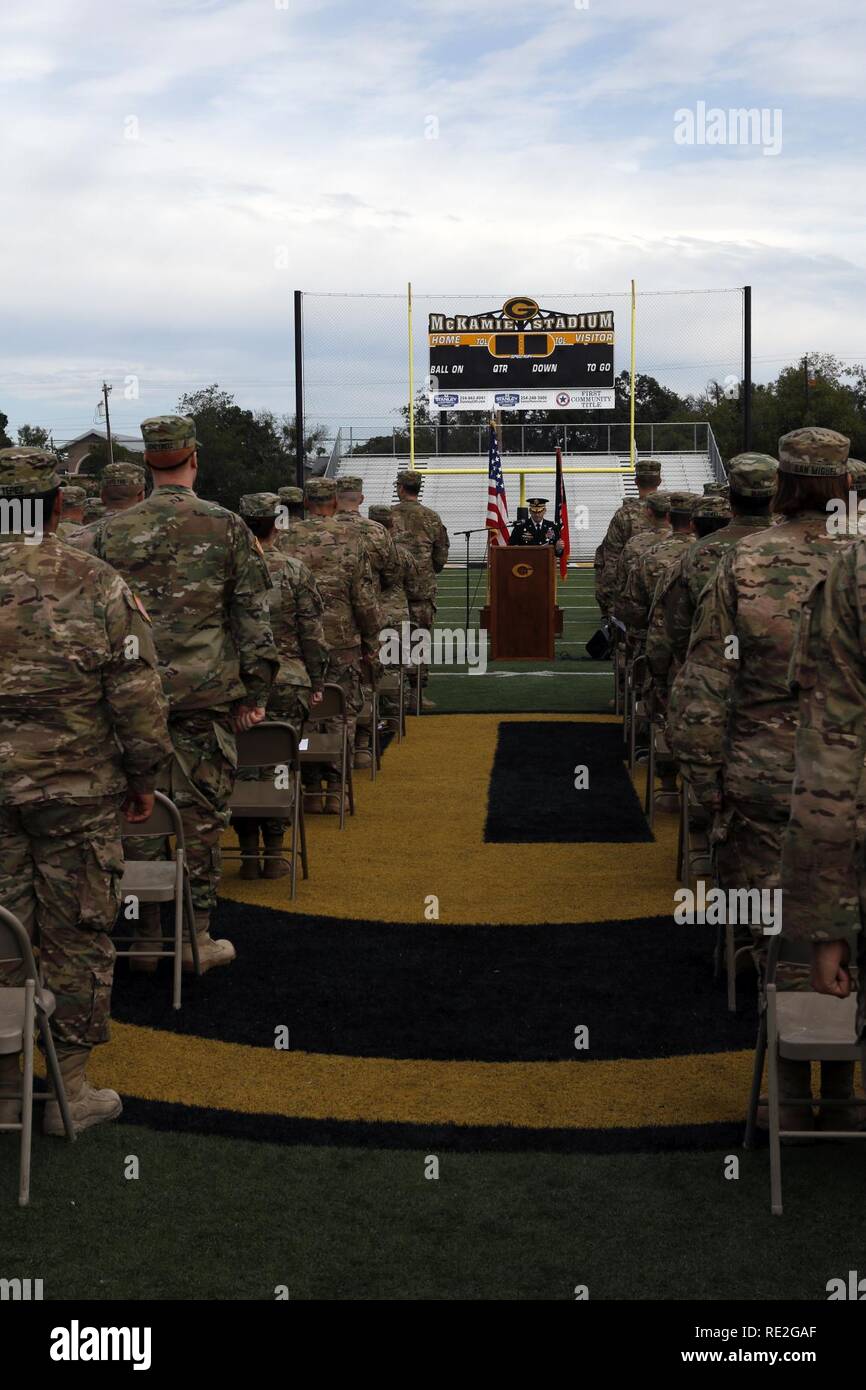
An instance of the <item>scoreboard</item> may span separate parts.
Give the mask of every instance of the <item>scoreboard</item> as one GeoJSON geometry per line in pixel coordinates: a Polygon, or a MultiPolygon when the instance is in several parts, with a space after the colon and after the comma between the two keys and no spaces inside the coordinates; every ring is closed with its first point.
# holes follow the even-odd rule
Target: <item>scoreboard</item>
{"type": "Polygon", "coordinates": [[[429,360],[429,403],[432,409],[457,410],[530,409],[539,408],[579,409],[614,408],[614,324],[612,311],[566,312],[540,308],[534,300],[519,295],[505,302],[501,310],[474,314],[429,314],[428,326],[429,360]]]}

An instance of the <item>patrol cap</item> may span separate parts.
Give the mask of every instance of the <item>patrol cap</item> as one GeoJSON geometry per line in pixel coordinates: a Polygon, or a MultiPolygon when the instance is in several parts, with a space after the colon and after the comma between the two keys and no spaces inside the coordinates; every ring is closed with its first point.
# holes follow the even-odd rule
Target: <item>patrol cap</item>
{"type": "Polygon", "coordinates": [[[412,491],[420,491],[423,481],[423,474],[417,470],[405,469],[398,472],[396,482],[412,491]]]}
{"type": "Polygon", "coordinates": [[[89,498],[84,502],[83,515],[83,519],[86,524],[94,521],[100,519],[107,514],[107,508],[99,498],[89,498]]]}
{"type": "Polygon", "coordinates": [[[706,495],[698,499],[692,510],[692,517],[714,517],[731,518],[731,508],[727,499],[724,495],[716,493],[706,495]]]}
{"type": "Polygon", "coordinates": [[[87,492],[83,487],[76,485],[62,486],[62,496],[64,507],[71,508],[82,507],[87,497],[87,492]]]}
{"type": "Polygon", "coordinates": [[[666,515],[670,512],[671,498],[671,493],[660,491],[656,491],[647,498],[647,505],[655,515],[666,515]]]}
{"type": "Polygon", "coordinates": [[[257,518],[275,518],[280,501],[278,494],[267,492],[242,495],[239,504],[239,513],[242,517],[257,518]]]}
{"type": "Polygon", "coordinates": [[[850,440],[845,436],[833,430],[815,427],[806,427],[789,433],[781,437],[779,443],[779,468],[781,472],[803,476],[840,476],[846,473],[850,440]]]}
{"type": "Polygon", "coordinates": [[[60,485],[62,475],[58,472],[59,460],[56,454],[51,451],[36,447],[18,445],[0,449],[0,496],[29,495],[51,491],[60,485]]]}
{"type": "Polygon", "coordinates": [[[133,497],[144,490],[146,478],[145,471],[139,464],[121,461],[109,463],[103,470],[101,476],[101,490],[109,497],[115,499],[133,497]]]}
{"type": "Polygon", "coordinates": [[[538,497],[527,498],[528,506],[536,505],[547,506],[549,499],[538,497]]]}
{"type": "Polygon", "coordinates": [[[713,482],[703,483],[703,496],[726,495],[728,491],[728,485],[725,483],[713,482]]]}
{"type": "Polygon", "coordinates": [[[393,514],[391,508],[386,505],[375,504],[368,507],[368,515],[370,519],[380,523],[390,529],[393,525],[393,514]]]}
{"type": "Polygon", "coordinates": [[[175,468],[185,461],[176,455],[188,454],[199,446],[195,436],[195,426],[192,417],[176,415],[165,415],[149,418],[142,422],[140,427],[145,446],[145,456],[149,466],[158,470],[175,468]]]}
{"type": "Polygon", "coordinates": [[[363,479],[355,475],[346,475],[339,477],[336,481],[336,488],[337,494],[350,493],[359,493],[363,491],[363,479]]]}
{"type": "Polygon", "coordinates": [[[860,460],[849,457],[847,464],[848,471],[851,477],[853,489],[859,494],[866,492],[866,463],[860,460]]]}
{"type": "Polygon", "coordinates": [[[635,470],[635,476],[638,481],[647,481],[660,480],[662,469],[661,463],[653,459],[640,459],[636,461],[635,470]]]}
{"type": "Polygon", "coordinates": [[[729,461],[728,468],[729,485],[733,492],[745,497],[768,498],[775,493],[779,466],[776,459],[765,454],[753,452],[745,452],[734,457],[729,461]]]}
{"type": "Polygon", "coordinates": [[[318,502],[327,501],[336,496],[336,485],[334,480],[322,477],[314,477],[306,480],[304,491],[305,499],[318,502]]]}
{"type": "Polygon", "coordinates": [[[280,501],[286,505],[302,505],[304,500],[304,493],[303,489],[296,486],[285,486],[278,489],[278,497],[280,501]]]}
{"type": "Polygon", "coordinates": [[[675,491],[669,493],[670,508],[671,512],[676,512],[690,515],[694,506],[698,500],[698,496],[687,491],[675,491]]]}

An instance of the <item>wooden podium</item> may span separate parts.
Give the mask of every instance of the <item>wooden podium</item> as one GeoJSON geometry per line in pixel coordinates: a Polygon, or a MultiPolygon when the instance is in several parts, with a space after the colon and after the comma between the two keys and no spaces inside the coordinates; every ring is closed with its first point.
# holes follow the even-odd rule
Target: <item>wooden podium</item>
{"type": "Polygon", "coordinates": [[[558,611],[555,604],[555,577],[558,561],[552,546],[496,546],[489,549],[490,604],[482,613],[482,621],[490,630],[492,660],[554,660],[558,611]]]}

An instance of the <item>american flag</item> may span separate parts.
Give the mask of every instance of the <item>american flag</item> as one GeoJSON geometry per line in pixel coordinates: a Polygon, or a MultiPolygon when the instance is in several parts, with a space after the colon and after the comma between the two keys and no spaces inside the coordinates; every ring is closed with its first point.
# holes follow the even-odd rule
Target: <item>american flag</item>
{"type": "Polygon", "coordinates": [[[510,537],[508,521],[507,501],[496,432],[492,423],[490,427],[489,454],[488,492],[486,526],[490,533],[490,544],[508,544],[510,537]]]}

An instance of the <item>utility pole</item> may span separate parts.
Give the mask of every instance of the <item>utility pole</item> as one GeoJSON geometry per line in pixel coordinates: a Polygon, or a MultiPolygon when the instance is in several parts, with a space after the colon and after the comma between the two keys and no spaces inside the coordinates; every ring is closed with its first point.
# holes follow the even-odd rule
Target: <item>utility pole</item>
{"type": "Polygon", "coordinates": [[[743,338],[743,359],[744,363],[743,380],[743,449],[746,453],[752,449],[752,314],[751,285],[743,288],[744,329],[743,338]]]}
{"type": "Polygon", "coordinates": [[[808,364],[808,357],[804,355],[803,362],[804,384],[804,424],[808,423],[809,403],[809,387],[808,364]]]}
{"type": "Polygon", "coordinates": [[[103,394],[105,415],[108,458],[108,464],[113,463],[113,452],[108,401],[108,396],[113,387],[103,381],[102,390],[103,394]]]}

